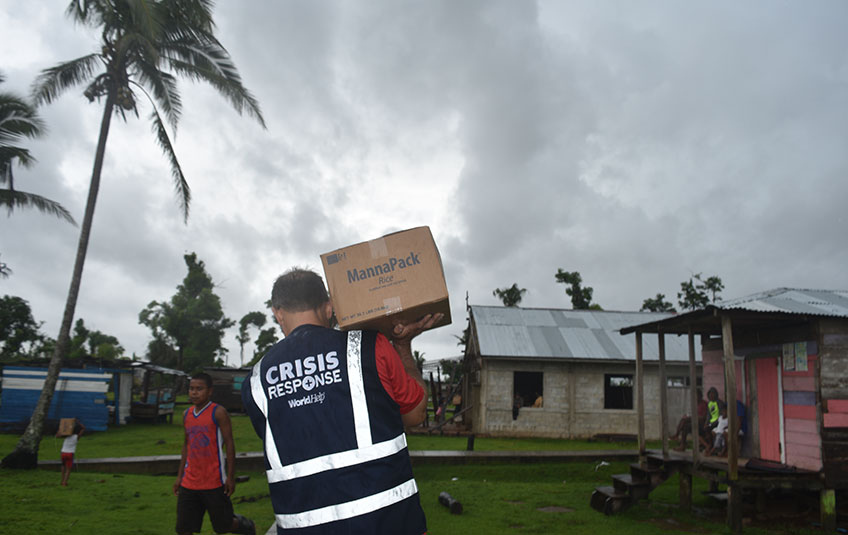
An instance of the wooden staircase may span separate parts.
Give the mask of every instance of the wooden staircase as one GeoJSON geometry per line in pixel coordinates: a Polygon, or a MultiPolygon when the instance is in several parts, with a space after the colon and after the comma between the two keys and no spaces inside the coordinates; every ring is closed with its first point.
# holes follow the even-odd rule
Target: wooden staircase
{"type": "Polygon", "coordinates": [[[597,487],[592,495],[590,503],[592,508],[607,515],[615,514],[624,510],[648,496],[652,490],[669,478],[679,467],[680,461],[673,458],[665,458],[660,454],[649,454],[644,463],[634,463],[630,465],[630,474],[612,475],[613,485],[597,487]]]}

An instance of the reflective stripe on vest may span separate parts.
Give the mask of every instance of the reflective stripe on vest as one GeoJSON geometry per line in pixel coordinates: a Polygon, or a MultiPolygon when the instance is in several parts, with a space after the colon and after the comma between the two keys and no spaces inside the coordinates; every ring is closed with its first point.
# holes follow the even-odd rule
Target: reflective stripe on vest
{"type": "MultiPolygon", "coordinates": [[[[404,432],[394,438],[375,444],[372,439],[370,421],[364,385],[361,357],[362,331],[349,331],[347,339],[347,368],[357,445],[355,449],[330,454],[286,465],[282,464],[270,424],[267,399],[261,381],[261,361],[255,365],[250,378],[251,394],[256,405],[265,417],[265,452],[270,468],[266,473],[269,484],[290,480],[388,457],[404,450],[408,446],[404,432]]],[[[303,528],[346,519],[373,512],[406,499],[416,494],[418,489],[413,478],[393,488],[356,500],[292,514],[276,514],[278,526],[285,529],[303,528]]]]}

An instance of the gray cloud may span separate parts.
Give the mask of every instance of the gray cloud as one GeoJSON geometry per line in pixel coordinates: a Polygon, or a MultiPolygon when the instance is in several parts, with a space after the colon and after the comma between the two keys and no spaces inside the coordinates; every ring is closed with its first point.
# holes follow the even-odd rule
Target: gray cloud
{"type": "MultiPolygon", "coordinates": [[[[262,310],[274,277],[294,263],[320,269],[319,253],[410,226],[429,223],[441,249],[453,307],[454,324],[419,339],[428,359],[456,355],[455,338],[463,329],[466,291],[472,303],[493,304],[492,289],[517,283],[528,290],[524,306],[570,307],[564,288],[553,281],[556,269],[579,270],[605,309],[632,310],[659,291],[675,302],[679,283],[695,271],[723,277],[728,298],[779,286],[847,288],[845,230],[848,52],[843,24],[848,6],[841,2],[792,3],[544,2],[367,2],[221,2],[215,11],[221,38],[265,112],[268,131],[234,113],[214,90],[182,82],[185,107],[175,145],[194,194],[190,222],[182,224],[167,166],[144,121],[114,122],[78,315],[93,327],[117,335],[128,349],[142,354],[149,335],[137,322],[137,313],[151,300],[169,298],[184,275],[183,253],[196,251],[218,284],[227,314],[235,319],[250,310],[262,310]]],[[[3,222],[0,254],[16,271],[0,291],[30,299],[36,315],[55,336],[78,237],[74,228],[38,214],[17,213],[3,222]]],[[[31,145],[40,165],[20,173],[20,186],[59,200],[81,219],[100,111],[72,91],[43,110],[51,135],[31,145]]],[[[1,21],[17,28],[15,50],[26,50],[5,67],[10,89],[24,90],[40,69],[90,51],[97,38],[63,19],[64,1],[21,6],[0,0],[1,21]]],[[[0,51],[12,47],[3,35],[0,51]]]]}

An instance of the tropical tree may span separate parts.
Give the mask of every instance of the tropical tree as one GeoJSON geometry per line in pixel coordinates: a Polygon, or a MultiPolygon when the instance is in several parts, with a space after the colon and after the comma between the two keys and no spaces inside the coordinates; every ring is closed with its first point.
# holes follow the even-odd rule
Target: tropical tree
{"type": "Polygon", "coordinates": [[[111,122],[114,114],[125,120],[128,112],[138,117],[140,97],[146,98],[151,106],[150,118],[154,135],[169,162],[184,220],[189,217],[190,189],[177,158],[161,115],[175,128],[180,117],[182,104],[176,82],[178,76],[206,82],[224,96],[239,113],[247,113],[265,126],[258,103],[243,85],[237,70],[228,53],[215,36],[211,0],[71,0],[66,12],[75,22],[99,29],[102,42],[97,51],[44,70],[32,85],[35,104],[52,103],[65,90],[87,82],[84,94],[89,101],[104,104],[88,195],[72,277],[56,347],[49,365],[46,380],[29,425],[12,453],[3,459],[2,466],[35,468],[43,424],[55,387],[62,359],[66,353],[89,240],[111,122]]]}
{"type": "Polygon", "coordinates": [[[71,339],[67,358],[71,359],[90,358],[113,359],[122,355],[124,350],[119,341],[116,337],[104,333],[98,330],[91,330],[86,327],[83,319],[79,318],[76,322],[74,328],[73,335],[71,339]]]}
{"type": "MultiPolygon", "coordinates": [[[[77,225],[70,213],[60,204],[37,194],[21,191],[15,188],[13,169],[16,163],[25,167],[31,167],[36,161],[29,150],[18,144],[26,138],[32,139],[42,136],[46,130],[44,124],[37,114],[35,107],[21,97],[10,92],[0,91],[0,187],[0,206],[6,206],[10,216],[15,207],[22,208],[31,207],[48,214],[53,215],[77,225]]],[[[0,263],[0,277],[7,278],[13,271],[4,263],[0,263]]],[[[0,72],[0,84],[4,83],[4,76],[0,72]]]]}
{"type": "MultiPolygon", "coordinates": [[[[206,366],[212,365],[227,352],[222,343],[224,332],[235,323],[224,315],[220,299],[214,292],[214,284],[211,277],[206,271],[204,261],[198,260],[195,252],[183,256],[189,271],[170,300],[161,302],[153,301],[139,314],[139,322],[151,328],[155,342],[159,343],[164,342],[174,349],[175,353],[162,348],[165,355],[176,355],[176,368],[188,372],[194,372],[206,366]]],[[[148,356],[155,362],[154,354],[148,356]]]]}
{"type": "Polygon", "coordinates": [[[462,332],[462,336],[452,335],[458,340],[457,345],[463,347],[463,354],[467,353],[467,344],[469,340],[470,327],[468,325],[462,332]]]}
{"type": "Polygon", "coordinates": [[[714,303],[722,299],[717,295],[724,289],[724,285],[720,277],[715,276],[711,276],[706,278],[703,282],[703,287],[704,291],[709,292],[711,298],[711,302],[714,303]]]}
{"type": "MultiPolygon", "coordinates": [[[[36,194],[25,192],[15,189],[13,169],[15,163],[25,167],[31,167],[36,161],[29,150],[17,145],[26,138],[32,139],[42,136],[45,132],[45,126],[32,105],[24,99],[10,92],[0,91],[0,186],[0,206],[6,206],[10,214],[15,207],[32,207],[49,214],[54,215],[76,225],[72,216],[61,204],[36,194]]],[[[0,84],[6,80],[0,72],[0,84]]]]}
{"type": "Polygon", "coordinates": [[[582,287],[582,278],[579,272],[568,272],[564,271],[559,267],[555,277],[557,283],[562,283],[566,285],[566,292],[571,298],[573,309],[578,310],[588,309],[601,310],[600,305],[592,303],[593,287],[582,287]]]}
{"type": "Polygon", "coordinates": [[[493,291],[493,295],[502,300],[505,307],[517,307],[520,303],[527,290],[523,288],[519,288],[515,282],[511,287],[505,288],[498,288],[493,291]]]}
{"type": "Polygon", "coordinates": [[[277,333],[277,325],[261,330],[258,335],[255,343],[254,356],[247,366],[254,366],[271,348],[271,347],[278,342],[277,333]]]}
{"type": "Polygon", "coordinates": [[[16,359],[23,355],[28,355],[27,346],[33,346],[38,344],[44,339],[39,331],[41,324],[34,319],[28,302],[20,297],[5,295],[0,300],[0,361],[8,361],[16,359]]]}
{"type": "Polygon", "coordinates": [[[244,347],[250,340],[248,329],[251,325],[254,326],[261,331],[261,328],[266,324],[267,319],[264,313],[257,311],[253,311],[244,315],[239,322],[239,331],[236,338],[240,346],[240,365],[244,367],[244,347]]]}
{"type": "Polygon", "coordinates": [[[666,295],[659,293],[653,298],[648,298],[643,301],[640,311],[661,312],[675,312],[675,308],[670,302],[666,301],[666,295]]]}
{"type": "Polygon", "coordinates": [[[441,359],[439,362],[442,375],[446,376],[449,382],[455,383],[462,377],[463,367],[463,360],[447,359],[441,359]]]}
{"type": "Polygon", "coordinates": [[[415,362],[417,369],[418,367],[419,372],[423,373],[423,368],[425,361],[424,357],[424,353],[417,350],[413,350],[413,358],[415,362]]]}
{"type": "Polygon", "coordinates": [[[684,310],[696,310],[704,307],[721,299],[718,295],[724,288],[722,280],[718,276],[713,276],[703,279],[701,273],[696,273],[687,281],[680,282],[681,291],[677,293],[679,306],[684,310]]]}

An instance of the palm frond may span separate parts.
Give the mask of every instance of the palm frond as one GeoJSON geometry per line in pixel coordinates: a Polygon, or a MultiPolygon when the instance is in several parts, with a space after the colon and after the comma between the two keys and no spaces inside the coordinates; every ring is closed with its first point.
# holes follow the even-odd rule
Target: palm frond
{"type": "Polygon", "coordinates": [[[141,62],[146,62],[155,65],[159,64],[159,54],[157,46],[155,44],[157,37],[140,31],[132,31],[122,35],[115,44],[115,52],[116,56],[122,58],[125,64],[134,66],[141,62]]]}
{"type": "Polygon", "coordinates": [[[157,40],[161,38],[161,30],[163,22],[162,10],[157,2],[151,2],[147,0],[125,0],[127,7],[127,15],[130,20],[124,25],[124,29],[133,28],[135,33],[146,36],[152,40],[157,40]]]}
{"type": "Polygon", "coordinates": [[[6,183],[6,179],[3,176],[7,167],[11,169],[12,164],[16,159],[23,167],[29,167],[37,161],[31,154],[29,150],[21,147],[13,146],[0,146],[0,184],[6,183]]]}
{"type": "Polygon", "coordinates": [[[181,115],[182,107],[182,101],[178,90],[176,78],[172,75],[159,69],[147,62],[138,62],[136,66],[138,70],[137,77],[141,85],[152,89],[155,102],[163,111],[172,127],[176,130],[177,124],[181,115]]]}
{"type": "Polygon", "coordinates": [[[172,176],[174,180],[174,188],[178,198],[184,217],[184,221],[187,222],[189,213],[189,208],[191,197],[190,188],[183,173],[164,125],[155,106],[150,117],[152,124],[152,129],[163,152],[169,160],[171,167],[172,176]]]}
{"type": "Polygon", "coordinates": [[[163,56],[174,71],[195,80],[208,82],[223,96],[228,99],[233,107],[239,114],[246,113],[254,118],[265,128],[265,124],[258,101],[243,85],[239,74],[228,54],[224,48],[216,45],[217,41],[204,43],[183,41],[168,43],[168,48],[163,52],[163,56]]]}
{"type": "MultiPolygon", "coordinates": [[[[46,129],[45,124],[38,116],[34,106],[14,93],[2,92],[0,96],[0,147],[4,147],[7,143],[16,142],[24,138],[34,138],[43,134],[46,129]]],[[[0,74],[0,84],[5,80],[0,74]]]]}
{"type": "Polygon", "coordinates": [[[39,195],[15,190],[5,189],[0,189],[0,206],[7,206],[10,213],[15,208],[24,208],[31,207],[48,214],[61,218],[76,226],[77,224],[69,212],[60,204],[39,195]]]}
{"type": "MultiPolygon", "coordinates": [[[[5,107],[0,101],[0,146],[8,142],[18,141],[23,138],[34,138],[43,134],[45,130],[45,123],[37,116],[33,113],[31,108],[16,110],[5,107]]],[[[0,95],[0,100],[2,100],[2,95],[0,95]]]]}
{"type": "Polygon", "coordinates": [[[36,104],[49,103],[56,99],[64,90],[87,81],[100,63],[101,57],[97,52],[70,61],[61,63],[53,67],[43,70],[33,83],[32,88],[32,97],[36,104]]]}
{"type": "Polygon", "coordinates": [[[165,0],[160,3],[163,10],[166,15],[163,19],[170,30],[181,28],[193,31],[201,31],[211,33],[214,29],[214,21],[212,15],[214,2],[209,0],[165,0]]]}

